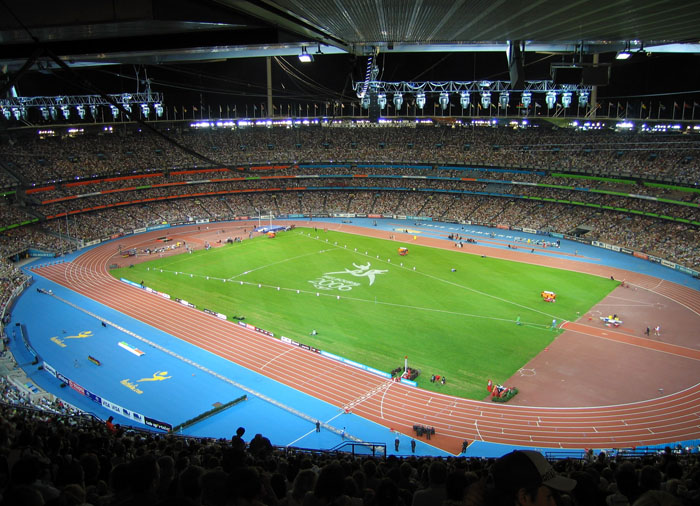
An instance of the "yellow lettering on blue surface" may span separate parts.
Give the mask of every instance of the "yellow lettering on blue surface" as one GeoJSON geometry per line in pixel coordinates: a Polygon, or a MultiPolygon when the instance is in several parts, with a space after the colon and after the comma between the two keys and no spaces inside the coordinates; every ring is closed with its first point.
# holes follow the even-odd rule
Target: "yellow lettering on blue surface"
{"type": "Polygon", "coordinates": [[[78,335],[70,336],[66,336],[65,339],[75,339],[91,337],[93,333],[91,332],[93,331],[82,331],[84,332],[80,332],[78,335]]]}
{"type": "Polygon", "coordinates": [[[131,383],[129,379],[125,379],[120,382],[123,386],[124,386],[136,393],[138,394],[142,394],[144,392],[138,388],[138,384],[136,383],[131,383]]]}
{"type": "Polygon", "coordinates": [[[64,348],[68,346],[59,338],[55,336],[53,337],[51,337],[50,340],[61,347],[63,347],[64,348]]]}

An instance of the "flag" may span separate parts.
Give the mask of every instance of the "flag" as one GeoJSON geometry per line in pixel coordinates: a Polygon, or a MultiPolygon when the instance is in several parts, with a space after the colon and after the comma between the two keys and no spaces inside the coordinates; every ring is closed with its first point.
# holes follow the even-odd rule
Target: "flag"
{"type": "Polygon", "coordinates": [[[693,108],[700,106],[700,104],[696,103],[698,102],[693,102],[693,108]]]}
{"type": "Polygon", "coordinates": [[[645,109],[646,111],[647,107],[645,103],[644,103],[641,104],[642,109],[645,109]]]}
{"type": "Polygon", "coordinates": [[[664,106],[664,105],[660,103],[659,106],[661,111],[662,110],[666,110],[666,106],[664,106]]]}
{"type": "Polygon", "coordinates": [[[620,102],[618,102],[617,105],[618,110],[623,108],[620,102]]]}
{"type": "Polygon", "coordinates": [[[193,106],[193,110],[194,112],[198,112],[198,108],[195,106],[193,106]]]}
{"type": "Polygon", "coordinates": [[[536,102],[535,103],[535,108],[540,108],[543,106],[540,103],[536,102]]]}
{"type": "Polygon", "coordinates": [[[674,101],[674,108],[680,109],[680,107],[678,103],[674,101]]]}
{"type": "Polygon", "coordinates": [[[689,104],[685,102],[684,103],[684,109],[688,109],[691,108],[690,104],[689,104]]]}
{"type": "Polygon", "coordinates": [[[174,109],[174,113],[176,114],[178,113],[177,108],[175,105],[173,108],[174,109]]]}

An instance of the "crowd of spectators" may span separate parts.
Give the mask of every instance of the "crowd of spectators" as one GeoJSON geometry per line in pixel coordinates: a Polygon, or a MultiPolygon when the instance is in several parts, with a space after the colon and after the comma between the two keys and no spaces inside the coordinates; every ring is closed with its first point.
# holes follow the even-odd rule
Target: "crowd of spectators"
{"type": "MultiPolygon", "coordinates": [[[[0,247],[7,253],[6,247],[40,242],[51,251],[61,252],[74,248],[76,243],[127,233],[134,229],[164,223],[188,223],[197,219],[224,220],[245,216],[252,218],[262,215],[357,213],[414,216],[430,216],[437,221],[468,222],[490,226],[508,226],[571,234],[587,231],[584,239],[604,242],[655,255],[691,268],[700,268],[700,245],[696,239],[697,227],[682,222],[670,222],[656,218],[599,208],[526,199],[436,192],[361,190],[317,190],[301,192],[292,191],[239,193],[186,199],[157,201],[88,212],[7,231],[8,237],[0,238],[0,247]],[[32,234],[20,239],[23,233],[32,234]]],[[[613,197],[597,193],[595,203],[610,207],[613,197]]],[[[664,203],[649,202],[654,212],[663,212],[664,203]]]]}
{"type": "Polygon", "coordinates": [[[197,130],[179,127],[165,132],[174,142],[170,143],[158,136],[133,126],[123,126],[110,132],[87,132],[83,135],[63,138],[26,135],[0,147],[0,163],[8,180],[14,178],[30,186],[87,179],[99,176],[132,174],[211,166],[236,168],[254,165],[287,165],[299,163],[424,163],[431,166],[445,164],[509,167],[534,167],[556,171],[591,172],[596,175],[615,174],[636,178],[660,180],[667,179],[690,184],[697,182],[699,139],[696,135],[624,132],[606,130],[579,131],[534,125],[530,128],[484,127],[410,124],[402,127],[325,127],[321,126],[218,129],[197,130]]]}
{"type": "MultiPolygon", "coordinates": [[[[486,192],[508,196],[541,199],[552,199],[579,202],[596,206],[631,209],[635,212],[650,213],[686,220],[700,221],[700,209],[694,199],[700,197],[700,193],[688,193],[692,197],[685,202],[693,202],[693,206],[616,194],[506,183],[471,181],[459,181],[439,179],[349,178],[338,179],[317,177],[300,183],[299,179],[255,179],[243,182],[202,182],[195,184],[172,186],[152,186],[148,188],[126,189],[101,194],[86,191],[77,198],[52,202],[32,207],[37,215],[58,216],[75,213],[100,206],[116,206],[126,202],[169,199],[173,202],[188,198],[237,193],[264,193],[274,200],[276,193],[299,192],[302,185],[306,194],[331,187],[350,192],[359,189],[376,189],[383,192],[407,190],[419,191],[423,194],[463,193],[467,196],[486,192]]],[[[438,208],[435,212],[422,214],[435,217],[443,211],[438,208]]],[[[6,217],[0,211],[0,220],[13,219],[13,215],[6,217]]],[[[314,208],[306,204],[305,212],[315,212],[314,208]]],[[[405,214],[417,214],[411,210],[406,210],[405,214]]],[[[1,221],[9,225],[13,222],[1,221]]],[[[13,205],[4,207],[14,209],[13,205]]],[[[201,208],[196,214],[203,213],[201,208]]]]}
{"type": "MultiPolygon", "coordinates": [[[[500,506],[494,485],[518,480],[517,474],[500,472],[507,458],[496,459],[469,457],[432,458],[412,455],[362,456],[339,452],[307,452],[291,448],[275,448],[265,436],[257,434],[246,442],[246,430],[240,427],[229,441],[142,432],[89,417],[42,406],[30,407],[5,397],[0,407],[0,504],[10,506],[152,506],[460,506],[500,506]]],[[[700,454],[669,449],[632,456],[597,454],[591,451],[580,458],[552,461],[553,468],[542,481],[551,480],[555,473],[575,485],[569,492],[554,492],[553,501],[560,506],[674,505],[691,506],[700,501],[700,454]]]]}
{"type": "Polygon", "coordinates": [[[11,262],[5,259],[0,259],[0,315],[4,315],[9,302],[14,293],[27,281],[28,277],[11,262]]]}
{"type": "Polygon", "coordinates": [[[30,225],[9,229],[0,233],[0,253],[4,259],[11,258],[17,261],[30,248],[57,254],[75,250],[78,246],[77,242],[69,237],[74,237],[70,225],[66,235],[66,221],[62,220],[61,224],[57,221],[30,225]],[[60,231],[60,234],[52,232],[52,230],[60,231]]]}
{"type": "Polygon", "coordinates": [[[585,237],[656,255],[689,267],[700,267],[700,247],[693,238],[698,229],[684,220],[700,222],[700,193],[696,189],[700,143],[696,135],[631,133],[597,130],[584,132],[536,127],[525,129],[411,125],[402,127],[353,127],[247,128],[204,130],[178,129],[166,131],[176,142],[234,169],[209,166],[202,160],[152,134],[132,128],[66,138],[29,136],[0,146],[0,171],[24,181],[25,187],[35,191],[23,195],[21,187],[13,205],[0,205],[0,227],[40,219],[36,224],[6,230],[0,238],[0,251],[5,257],[32,247],[57,253],[74,249],[83,242],[163,222],[185,222],[201,219],[220,220],[264,214],[366,213],[431,217],[436,220],[522,227],[561,233],[588,231],[585,237]],[[626,182],[573,177],[577,174],[559,174],[558,170],[624,177],[626,182]],[[644,179],[661,180],[673,177],[686,189],[658,188],[644,179]],[[313,168],[295,162],[348,162],[340,166],[313,168]],[[459,169],[441,163],[499,167],[499,170],[459,169]],[[278,165],[251,172],[236,171],[235,166],[278,165]],[[347,178],[356,173],[410,177],[347,178]],[[382,167],[382,163],[409,163],[420,167],[382,167]],[[535,186],[530,183],[574,187],[591,191],[535,186]],[[675,222],[638,214],[647,213],[671,217],[675,222]],[[106,176],[139,175],[137,180],[106,176]],[[662,198],[692,204],[682,205],[655,199],[662,198]],[[560,201],[580,201],[590,206],[567,204],[560,201]],[[632,209],[633,214],[621,212],[616,208],[632,209]],[[487,179],[491,182],[464,180],[472,178],[487,179]],[[531,198],[560,200],[555,203],[531,198]]]}
{"type": "MultiPolygon", "coordinates": [[[[143,174],[138,186],[242,176],[239,171],[177,175],[174,170],[205,166],[207,162],[138,129],[73,138],[21,139],[0,147],[0,186],[56,184],[56,188],[26,196],[22,206],[5,204],[0,207],[0,227],[44,216],[136,200],[190,195],[194,192],[223,192],[219,195],[160,200],[110,207],[5,230],[0,237],[0,252],[6,259],[33,247],[58,254],[78,247],[79,243],[165,222],[187,222],[201,218],[220,220],[265,214],[365,213],[432,216],[436,220],[522,227],[566,233],[585,227],[590,238],[654,254],[690,267],[700,267],[700,247],[695,226],[599,208],[524,199],[518,196],[580,200],[612,207],[624,207],[698,221],[697,208],[606,194],[508,184],[509,181],[582,186],[582,182],[550,174],[556,170],[568,170],[655,180],[671,179],[683,185],[698,181],[700,142],[691,136],[533,129],[420,127],[392,128],[332,128],[312,127],[168,132],[177,142],[227,166],[328,162],[431,164],[426,169],[392,168],[390,174],[435,178],[476,177],[505,181],[489,183],[411,178],[409,191],[389,191],[409,186],[405,179],[363,178],[361,185],[345,178],[246,180],[129,190],[134,181],[104,180],[73,187],[66,183],[119,174],[143,174]],[[436,169],[436,164],[482,165],[544,168],[547,174],[436,169]],[[41,205],[40,201],[109,190],[124,190],[41,205]],[[417,189],[502,193],[503,197],[417,189]],[[300,186],[326,188],[295,191],[300,186]]],[[[332,453],[310,453],[274,447],[259,433],[246,444],[241,438],[213,440],[144,433],[86,417],[67,404],[43,396],[35,402],[0,375],[0,505],[51,505],[134,506],[139,505],[268,506],[424,506],[491,506],[489,488],[493,458],[361,457],[332,453]]],[[[700,461],[697,455],[665,452],[627,460],[600,456],[555,462],[556,471],[578,481],[572,492],[555,497],[563,506],[643,506],[660,503],[687,506],[700,503],[700,461]]],[[[700,203],[699,193],[590,180],[585,187],[700,203]]],[[[10,262],[0,261],[0,303],[3,307],[27,277],[10,262]]],[[[322,175],[388,174],[386,167],[323,168],[322,175]]],[[[320,176],[309,169],[292,166],[259,174],[320,176]]]]}
{"type": "MultiPolygon", "coordinates": [[[[0,375],[0,400],[2,403],[16,407],[23,407],[31,409],[39,410],[46,413],[65,416],[81,416],[82,412],[78,409],[47,393],[42,390],[33,401],[29,392],[20,390],[15,384],[8,379],[8,376],[0,375]]],[[[17,370],[17,366],[10,352],[4,349],[0,354],[0,360],[13,364],[15,370],[17,370]]]]}

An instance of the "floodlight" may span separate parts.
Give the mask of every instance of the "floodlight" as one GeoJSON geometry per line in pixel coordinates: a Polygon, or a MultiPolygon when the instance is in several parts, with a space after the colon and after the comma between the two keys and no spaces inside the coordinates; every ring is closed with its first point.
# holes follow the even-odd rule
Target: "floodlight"
{"type": "Polygon", "coordinates": [[[45,119],[43,120],[48,120],[49,118],[49,110],[47,107],[43,106],[39,108],[40,109],[42,116],[45,119]]]}
{"type": "Polygon", "coordinates": [[[142,114],[144,118],[148,118],[150,111],[148,104],[144,103],[140,104],[141,108],[142,114]]]}
{"type": "Polygon", "coordinates": [[[313,56],[307,52],[306,48],[304,45],[301,52],[298,56],[299,60],[304,63],[308,63],[313,61],[313,56]]]}
{"type": "Polygon", "coordinates": [[[588,105],[589,101],[589,92],[586,90],[582,90],[578,92],[578,103],[580,107],[585,107],[588,105]]]}
{"type": "Polygon", "coordinates": [[[532,96],[531,92],[527,91],[524,91],[521,96],[521,100],[523,107],[528,108],[529,108],[532,102],[532,96]]]}
{"type": "Polygon", "coordinates": [[[403,102],[403,95],[400,93],[395,93],[393,97],[393,102],[395,107],[397,111],[401,109],[403,102]]]}
{"type": "Polygon", "coordinates": [[[384,110],[387,104],[387,99],[386,94],[383,93],[379,93],[377,97],[378,103],[380,110],[384,110]]]}
{"type": "Polygon", "coordinates": [[[57,111],[56,107],[52,106],[49,108],[50,115],[52,120],[56,120],[57,118],[57,111]]]}
{"type": "Polygon", "coordinates": [[[12,107],[12,112],[14,116],[15,120],[17,120],[19,121],[21,117],[21,113],[19,108],[17,107],[12,107]]]}
{"type": "Polygon", "coordinates": [[[64,119],[68,120],[70,116],[70,109],[69,107],[64,105],[60,107],[61,111],[63,115],[64,119]]]}
{"type": "Polygon", "coordinates": [[[426,98],[425,93],[418,93],[416,96],[416,104],[419,109],[423,110],[426,102],[426,98]]]}
{"type": "Polygon", "coordinates": [[[85,119],[85,115],[86,113],[84,105],[81,104],[76,106],[76,110],[80,119],[85,119]]]}
{"type": "Polygon", "coordinates": [[[444,92],[441,92],[439,96],[439,103],[442,110],[446,110],[448,108],[449,104],[449,97],[448,93],[444,92]]]}
{"type": "Polygon", "coordinates": [[[482,90],[481,93],[481,104],[484,109],[489,109],[491,104],[491,95],[489,91],[482,90]]]}
{"type": "Polygon", "coordinates": [[[506,91],[499,93],[499,107],[504,109],[508,109],[507,108],[509,104],[509,93],[506,91]]]}
{"type": "Polygon", "coordinates": [[[572,93],[568,91],[567,91],[562,94],[561,101],[563,107],[565,108],[569,108],[571,104],[572,100],[572,93]]]}
{"type": "Polygon", "coordinates": [[[12,116],[12,113],[10,109],[8,108],[2,108],[2,111],[4,116],[6,120],[10,120],[12,116]]]}
{"type": "Polygon", "coordinates": [[[157,102],[154,106],[155,111],[158,118],[161,118],[163,115],[164,110],[162,104],[158,103],[157,102]]]}
{"type": "Polygon", "coordinates": [[[469,107],[470,103],[470,94],[467,92],[461,92],[460,95],[460,104],[462,109],[465,109],[469,107]]]}
{"type": "Polygon", "coordinates": [[[368,95],[365,95],[361,100],[361,107],[364,109],[368,109],[370,104],[370,99],[368,95]]]}
{"type": "Polygon", "coordinates": [[[548,91],[546,94],[545,99],[548,109],[551,109],[555,107],[557,97],[556,96],[556,92],[554,91],[548,91]]]}
{"type": "Polygon", "coordinates": [[[120,110],[115,106],[111,105],[110,107],[112,115],[114,119],[118,118],[120,110]]]}
{"type": "Polygon", "coordinates": [[[90,105],[90,110],[91,116],[95,119],[97,119],[97,106],[95,105],[90,105]]]}
{"type": "Polygon", "coordinates": [[[122,104],[123,108],[128,112],[131,113],[132,111],[131,105],[127,103],[123,103],[125,104],[122,104]]]}

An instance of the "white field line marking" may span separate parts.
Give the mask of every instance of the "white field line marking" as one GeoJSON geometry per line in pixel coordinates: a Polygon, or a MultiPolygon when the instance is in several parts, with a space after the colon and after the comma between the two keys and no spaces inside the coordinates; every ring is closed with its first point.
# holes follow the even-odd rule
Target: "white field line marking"
{"type": "Polygon", "coordinates": [[[284,263],[308,256],[314,256],[318,254],[318,252],[311,252],[305,254],[287,258],[251,269],[242,273],[233,276],[227,279],[229,280],[233,280],[240,276],[246,275],[256,271],[268,268],[272,266],[284,263]]]}
{"type": "Polygon", "coordinates": [[[295,350],[297,348],[291,348],[279,354],[272,358],[267,362],[265,364],[261,366],[261,370],[271,363],[282,357],[288,353],[289,353],[295,350]]]}
{"type": "Polygon", "coordinates": [[[390,384],[385,390],[380,401],[380,415],[382,419],[384,419],[384,415],[383,410],[384,399],[391,386],[390,384]]]}
{"type": "Polygon", "coordinates": [[[478,426],[478,421],[476,420],[474,421],[476,432],[476,434],[479,440],[481,440],[483,443],[484,440],[480,433],[478,426]]]}

